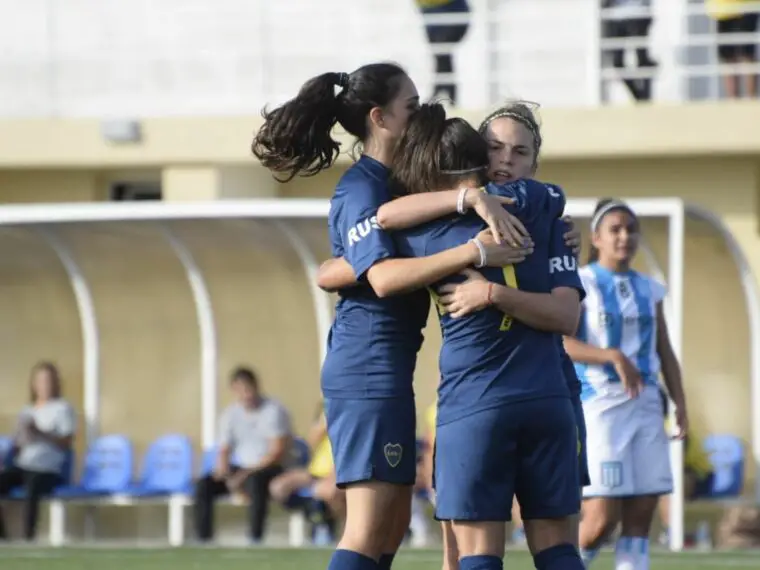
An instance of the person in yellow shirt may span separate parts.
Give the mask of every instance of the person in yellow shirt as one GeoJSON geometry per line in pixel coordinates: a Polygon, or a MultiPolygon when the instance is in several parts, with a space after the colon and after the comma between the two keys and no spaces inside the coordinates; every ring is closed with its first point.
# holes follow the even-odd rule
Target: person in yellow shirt
{"type": "MultiPolygon", "coordinates": [[[[707,12],[710,17],[716,20],[720,43],[718,47],[718,53],[721,63],[728,64],[751,63],[757,62],[757,41],[738,41],[723,37],[726,34],[753,34],[758,32],[759,13],[749,11],[758,0],[707,0],[707,12]]],[[[756,98],[758,90],[758,75],[754,73],[747,74],[732,74],[722,75],[725,92],[728,98],[736,98],[740,96],[740,76],[743,77],[743,94],[749,98],[756,98]]]]}
{"type": "Polygon", "coordinates": [[[308,466],[289,469],[271,481],[269,490],[273,498],[282,503],[286,502],[295,492],[302,488],[311,487],[314,498],[325,503],[328,507],[333,517],[343,517],[345,509],[345,492],[337,487],[335,481],[335,474],[331,447],[327,432],[326,421],[321,403],[317,411],[317,416],[310,430],[306,440],[312,453],[308,466]]]}

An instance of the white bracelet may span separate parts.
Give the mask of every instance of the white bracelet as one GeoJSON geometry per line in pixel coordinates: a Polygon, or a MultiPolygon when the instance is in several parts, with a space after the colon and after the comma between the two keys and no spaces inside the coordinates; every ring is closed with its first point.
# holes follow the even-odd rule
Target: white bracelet
{"type": "Polygon", "coordinates": [[[469,188],[462,188],[459,193],[457,201],[457,211],[460,215],[464,215],[467,211],[465,207],[465,199],[469,188]]]}
{"type": "Polygon", "coordinates": [[[477,268],[481,268],[485,266],[487,262],[487,256],[485,248],[483,244],[476,238],[471,238],[470,242],[475,244],[479,252],[480,259],[479,263],[476,263],[475,266],[477,268]]]}

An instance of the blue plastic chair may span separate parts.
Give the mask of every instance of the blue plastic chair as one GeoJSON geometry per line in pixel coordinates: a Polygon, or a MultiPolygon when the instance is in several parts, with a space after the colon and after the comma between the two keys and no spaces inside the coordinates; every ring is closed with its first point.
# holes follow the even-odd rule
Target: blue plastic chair
{"type": "Polygon", "coordinates": [[[61,497],[92,496],[123,493],[128,489],[132,478],[133,468],[133,452],[131,442],[123,435],[109,435],[98,438],[89,448],[85,457],[82,477],[79,484],[59,489],[54,495],[61,497]]]}
{"type": "Polygon", "coordinates": [[[8,436],[2,435],[0,438],[0,470],[5,467],[9,467],[12,459],[12,455],[13,445],[14,440],[12,436],[8,436]]]}
{"type": "Polygon", "coordinates": [[[144,457],[142,471],[139,481],[127,491],[128,494],[137,495],[161,495],[185,492],[191,484],[193,467],[193,452],[191,442],[185,435],[172,434],[160,437],[150,445],[144,457]]]}
{"type": "Polygon", "coordinates": [[[292,442],[291,451],[291,455],[294,467],[307,467],[311,459],[311,451],[308,444],[305,439],[299,437],[295,437],[292,442]]]}
{"type": "Polygon", "coordinates": [[[714,476],[711,488],[707,494],[706,498],[729,498],[741,495],[743,487],[745,463],[745,454],[743,442],[737,437],[729,434],[716,434],[706,437],[703,443],[703,448],[708,455],[713,467],[714,476]]]}
{"type": "MultiPolygon", "coordinates": [[[[219,448],[216,446],[205,450],[202,455],[200,472],[199,473],[200,477],[204,477],[210,474],[213,470],[215,466],[217,456],[219,452],[219,448]]],[[[231,459],[231,463],[234,467],[240,464],[238,458],[233,454],[231,459]]]]}

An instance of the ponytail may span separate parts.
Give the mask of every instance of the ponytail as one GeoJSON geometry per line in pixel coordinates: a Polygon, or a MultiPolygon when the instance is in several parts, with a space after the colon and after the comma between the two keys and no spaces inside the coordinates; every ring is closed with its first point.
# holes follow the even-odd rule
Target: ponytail
{"type": "Polygon", "coordinates": [[[421,193],[436,188],[440,177],[440,144],[446,128],[446,116],[445,109],[439,104],[424,104],[410,118],[405,131],[396,147],[392,162],[392,186],[405,189],[407,193],[421,193]]]}
{"type": "Polygon", "coordinates": [[[365,65],[351,73],[326,73],[313,78],[303,85],[296,97],[276,109],[263,111],[264,124],[255,136],[251,145],[252,153],[263,165],[274,173],[283,175],[278,181],[287,182],[298,176],[313,176],[333,165],[340,153],[340,145],[332,136],[332,130],[338,123],[347,132],[361,141],[365,141],[369,136],[368,115],[374,107],[384,107],[397,97],[406,73],[398,65],[387,63],[365,65]]]}
{"type": "Polygon", "coordinates": [[[393,177],[392,183],[410,193],[433,191],[453,188],[462,180],[482,173],[484,182],[489,160],[487,143],[479,133],[465,120],[458,118],[447,119],[445,109],[439,104],[425,104],[410,118],[405,132],[396,147],[392,164],[393,177]]]}
{"type": "Polygon", "coordinates": [[[275,173],[283,174],[285,178],[277,178],[281,182],[288,182],[298,175],[312,176],[331,166],[338,157],[340,145],[332,137],[332,130],[337,121],[338,98],[335,92],[335,86],[339,84],[341,73],[325,73],[306,82],[300,90],[297,96],[274,110],[262,112],[264,124],[254,138],[252,145],[252,152],[264,166],[275,173]]]}

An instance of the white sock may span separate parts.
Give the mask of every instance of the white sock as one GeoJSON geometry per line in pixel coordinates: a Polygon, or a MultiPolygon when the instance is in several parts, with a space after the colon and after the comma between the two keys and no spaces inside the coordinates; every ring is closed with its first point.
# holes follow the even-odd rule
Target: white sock
{"type": "Polygon", "coordinates": [[[636,570],[636,556],[633,550],[633,538],[622,536],[616,541],[615,552],[615,570],[636,570]]]}
{"type": "Polygon", "coordinates": [[[631,537],[621,536],[616,543],[615,558],[615,570],[649,570],[649,539],[642,537],[631,537]]]}
{"type": "Polygon", "coordinates": [[[649,562],[649,539],[642,537],[634,537],[632,540],[632,544],[633,550],[636,554],[636,563],[635,570],[649,570],[650,567],[649,562]]]}

